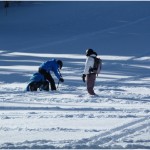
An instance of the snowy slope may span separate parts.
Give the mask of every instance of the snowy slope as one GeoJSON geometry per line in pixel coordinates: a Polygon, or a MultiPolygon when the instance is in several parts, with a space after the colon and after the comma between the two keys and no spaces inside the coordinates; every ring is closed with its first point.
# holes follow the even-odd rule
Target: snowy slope
{"type": "MultiPolygon", "coordinates": [[[[18,148],[22,149],[29,148],[84,148],[95,148],[134,149],[139,148],[144,149],[150,149],[150,71],[150,53],[149,49],[150,23],[150,2],[92,2],[23,2],[18,5],[13,3],[7,11],[7,16],[0,1],[0,99],[0,149],[11,148],[9,149],[18,148]],[[64,64],[62,72],[65,82],[59,85],[57,92],[26,92],[25,88],[30,77],[33,73],[37,71],[39,64],[51,58],[58,58],[63,60],[64,64]],[[103,69],[96,82],[95,91],[99,97],[92,97],[87,94],[85,84],[82,82],[81,77],[84,67],[85,57],[85,49],[92,48],[96,50],[103,61],[103,69]]],[[[57,85],[57,79],[55,79],[57,85]]]]}

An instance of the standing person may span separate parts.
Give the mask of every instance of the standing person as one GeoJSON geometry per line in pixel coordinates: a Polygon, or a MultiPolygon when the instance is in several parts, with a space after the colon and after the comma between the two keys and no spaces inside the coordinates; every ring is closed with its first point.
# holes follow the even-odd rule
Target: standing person
{"type": "Polygon", "coordinates": [[[51,75],[51,71],[54,72],[55,76],[57,77],[59,81],[64,82],[64,78],[63,80],[62,76],[60,72],[61,67],[62,69],[63,63],[61,60],[52,59],[52,60],[47,61],[41,64],[39,68],[39,73],[41,73],[44,77],[47,81],[48,80],[51,86],[51,90],[54,91],[52,90],[56,90],[55,82],[52,76],[51,75]]]}
{"type": "Polygon", "coordinates": [[[96,95],[94,91],[94,87],[96,78],[96,74],[93,70],[94,64],[94,58],[97,57],[97,53],[92,49],[87,49],[86,52],[87,59],[86,59],[84,71],[82,77],[83,82],[87,81],[86,82],[87,90],[90,95],[96,95]]]}

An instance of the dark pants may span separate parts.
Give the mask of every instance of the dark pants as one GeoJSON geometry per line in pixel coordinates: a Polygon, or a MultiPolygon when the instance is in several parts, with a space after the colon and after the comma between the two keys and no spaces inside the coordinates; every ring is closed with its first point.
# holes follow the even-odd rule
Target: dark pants
{"type": "Polygon", "coordinates": [[[44,81],[36,82],[32,81],[34,82],[29,83],[28,88],[27,86],[28,91],[37,91],[37,89],[42,90],[49,91],[49,82],[48,81],[44,81]]]}
{"type": "Polygon", "coordinates": [[[96,75],[95,73],[90,73],[92,74],[87,74],[87,90],[90,95],[95,95],[94,88],[95,83],[96,75]]]}
{"type": "Polygon", "coordinates": [[[45,79],[49,81],[51,86],[51,90],[56,90],[55,82],[50,73],[46,72],[46,70],[39,68],[39,73],[41,73],[44,77],[45,79]]]}

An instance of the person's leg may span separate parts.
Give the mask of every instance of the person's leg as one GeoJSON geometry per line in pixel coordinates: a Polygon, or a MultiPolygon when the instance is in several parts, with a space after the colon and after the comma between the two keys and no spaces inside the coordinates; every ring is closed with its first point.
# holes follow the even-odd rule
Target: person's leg
{"type": "Polygon", "coordinates": [[[50,73],[48,73],[44,70],[40,68],[39,71],[39,73],[43,74],[45,78],[46,79],[50,82],[51,86],[51,90],[56,90],[55,82],[50,73]]]}
{"type": "Polygon", "coordinates": [[[90,95],[95,95],[94,88],[96,76],[96,74],[88,74],[87,77],[87,90],[90,95]]]}
{"type": "Polygon", "coordinates": [[[50,91],[49,90],[49,82],[48,81],[44,81],[41,83],[40,90],[50,91]]]}
{"type": "Polygon", "coordinates": [[[36,82],[31,82],[28,86],[29,91],[37,91],[37,86],[36,82]]]}
{"type": "Polygon", "coordinates": [[[47,77],[47,79],[50,83],[51,84],[51,88],[52,92],[54,90],[56,90],[55,82],[50,73],[47,77]]]}

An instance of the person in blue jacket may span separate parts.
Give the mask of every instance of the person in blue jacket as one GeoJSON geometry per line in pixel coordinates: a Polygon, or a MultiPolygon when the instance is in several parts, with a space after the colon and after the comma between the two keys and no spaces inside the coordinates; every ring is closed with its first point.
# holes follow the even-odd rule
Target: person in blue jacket
{"type": "Polygon", "coordinates": [[[54,90],[56,90],[55,82],[51,74],[51,72],[54,72],[55,76],[57,77],[60,82],[64,82],[64,78],[63,80],[62,76],[60,72],[60,69],[62,69],[63,63],[61,60],[60,60],[53,59],[49,60],[41,64],[39,68],[38,72],[44,76],[45,80],[46,80],[50,83],[52,92],[54,90]]]}
{"type": "Polygon", "coordinates": [[[38,89],[41,90],[49,91],[49,82],[46,80],[45,79],[43,75],[38,72],[34,73],[32,77],[31,77],[29,82],[26,88],[26,91],[37,91],[38,89]]]}

